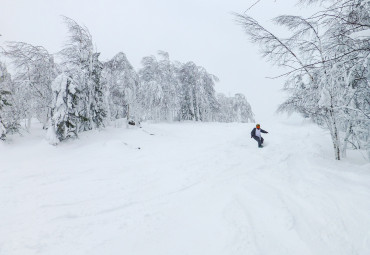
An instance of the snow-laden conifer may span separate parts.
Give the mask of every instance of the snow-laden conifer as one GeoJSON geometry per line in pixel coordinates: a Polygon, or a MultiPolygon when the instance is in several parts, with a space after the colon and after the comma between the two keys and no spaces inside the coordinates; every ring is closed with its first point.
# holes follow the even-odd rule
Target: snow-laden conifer
{"type": "Polygon", "coordinates": [[[106,108],[104,104],[104,96],[101,81],[101,74],[102,64],[98,61],[99,54],[94,51],[92,36],[86,27],[81,26],[71,18],[63,17],[69,32],[69,40],[65,47],[61,52],[61,54],[63,61],[62,63],[65,69],[64,71],[72,78],[80,93],[78,103],[79,129],[81,131],[85,131],[104,126],[104,119],[106,115],[106,108]]]}
{"type": "Polygon", "coordinates": [[[47,139],[53,144],[64,140],[68,138],[74,138],[78,136],[78,127],[79,123],[78,108],[78,104],[79,96],[80,92],[71,77],[69,77],[66,73],[62,73],[53,81],[52,86],[53,99],[52,108],[52,116],[47,136],[47,139]],[[55,137],[59,140],[55,141],[54,137],[55,137]]]}
{"type": "Polygon", "coordinates": [[[103,68],[103,64],[98,60],[99,54],[97,53],[93,54],[91,76],[89,82],[89,87],[91,87],[90,95],[92,99],[90,104],[90,108],[92,119],[93,125],[94,123],[94,128],[101,128],[105,126],[105,120],[107,116],[107,105],[105,99],[102,80],[101,77],[101,73],[103,68]]]}

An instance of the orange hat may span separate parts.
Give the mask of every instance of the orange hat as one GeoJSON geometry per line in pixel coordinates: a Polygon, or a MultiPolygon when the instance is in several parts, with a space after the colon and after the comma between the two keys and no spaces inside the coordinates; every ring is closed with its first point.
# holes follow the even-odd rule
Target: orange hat
{"type": "Polygon", "coordinates": [[[260,127],[260,124],[257,124],[256,126],[257,128],[260,127]]]}

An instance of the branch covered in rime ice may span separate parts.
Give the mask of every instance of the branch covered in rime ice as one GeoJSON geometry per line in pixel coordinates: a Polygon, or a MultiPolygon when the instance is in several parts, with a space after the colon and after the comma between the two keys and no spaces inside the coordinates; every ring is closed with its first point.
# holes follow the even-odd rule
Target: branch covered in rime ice
{"type": "Polygon", "coordinates": [[[310,76],[309,70],[307,69],[300,58],[293,50],[289,45],[290,41],[285,40],[279,38],[271,32],[266,29],[250,16],[246,15],[235,14],[237,21],[240,25],[244,27],[245,31],[249,36],[252,43],[256,43],[261,46],[261,50],[263,57],[268,57],[269,60],[278,65],[283,63],[287,63],[290,65],[296,65],[301,68],[310,76]]]}

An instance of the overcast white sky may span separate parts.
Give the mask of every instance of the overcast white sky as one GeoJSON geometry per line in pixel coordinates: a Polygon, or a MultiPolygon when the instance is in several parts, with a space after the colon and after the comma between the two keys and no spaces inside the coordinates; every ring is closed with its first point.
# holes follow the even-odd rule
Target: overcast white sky
{"type": "MultiPolygon", "coordinates": [[[[124,52],[135,68],[139,68],[142,57],[155,54],[160,50],[168,51],[171,59],[183,62],[192,61],[204,67],[211,73],[219,77],[220,82],[216,84],[216,91],[225,93],[228,97],[240,92],[245,94],[256,116],[256,121],[261,122],[266,118],[270,117],[276,109],[276,105],[282,100],[282,94],[277,91],[283,87],[283,80],[272,80],[264,78],[272,74],[279,74],[277,70],[259,56],[257,46],[250,43],[242,28],[235,23],[232,12],[243,12],[257,0],[143,0],[0,0],[0,45],[4,46],[5,41],[20,41],[43,46],[52,53],[59,51],[66,40],[67,32],[60,15],[64,15],[73,19],[80,24],[87,26],[103,61],[108,60],[120,51],[124,52]]],[[[297,0],[261,0],[248,13],[260,22],[267,25],[272,18],[281,14],[298,14],[301,10],[295,6],[297,0]]]]}

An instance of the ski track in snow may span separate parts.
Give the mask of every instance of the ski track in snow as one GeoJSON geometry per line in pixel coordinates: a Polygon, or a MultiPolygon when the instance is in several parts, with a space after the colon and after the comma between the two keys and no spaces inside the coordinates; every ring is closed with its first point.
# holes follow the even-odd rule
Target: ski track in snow
{"type": "Polygon", "coordinates": [[[24,137],[14,137],[12,142],[0,145],[1,166],[0,171],[0,254],[162,254],[213,254],[237,254],[327,255],[370,254],[370,164],[355,153],[350,154],[348,159],[339,162],[333,161],[329,135],[310,123],[281,123],[263,126],[270,133],[265,135],[266,146],[261,150],[250,136],[253,124],[189,123],[145,124],[143,129],[108,128],[100,132],[94,131],[83,133],[79,140],[62,144],[57,147],[50,146],[42,138],[44,133],[36,130],[24,137]]]}

